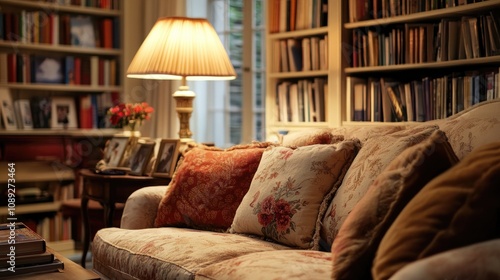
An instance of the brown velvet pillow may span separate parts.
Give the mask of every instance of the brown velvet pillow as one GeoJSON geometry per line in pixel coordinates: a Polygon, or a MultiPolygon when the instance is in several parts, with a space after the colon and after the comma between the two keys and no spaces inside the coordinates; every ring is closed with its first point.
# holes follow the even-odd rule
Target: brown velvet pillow
{"type": "Polygon", "coordinates": [[[332,245],[332,258],[333,262],[332,279],[370,279],[371,265],[380,241],[394,220],[408,202],[432,179],[458,162],[457,158],[448,142],[444,132],[437,130],[428,139],[405,150],[393,160],[375,180],[366,193],[352,210],[341,227],[332,245]]]}
{"type": "Polygon", "coordinates": [[[500,207],[500,141],[480,147],[463,158],[461,162],[426,185],[408,204],[396,219],[383,238],[377,251],[372,270],[372,274],[375,279],[387,279],[404,266],[414,261],[448,250],[491,239],[499,235],[500,207]]]}

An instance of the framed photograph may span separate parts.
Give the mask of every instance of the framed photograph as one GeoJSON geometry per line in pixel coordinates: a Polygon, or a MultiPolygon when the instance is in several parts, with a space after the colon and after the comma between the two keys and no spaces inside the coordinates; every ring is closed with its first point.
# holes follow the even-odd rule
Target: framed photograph
{"type": "Polygon", "coordinates": [[[158,153],[155,164],[153,169],[152,176],[159,177],[172,178],[177,160],[179,152],[180,140],[178,139],[161,139],[160,145],[158,153]]]}
{"type": "Polygon", "coordinates": [[[20,124],[19,127],[23,129],[33,129],[33,122],[31,110],[30,100],[26,99],[19,99],[21,100],[16,100],[14,103],[15,109],[18,116],[18,123],[20,124]]]}
{"type": "Polygon", "coordinates": [[[51,104],[52,108],[51,121],[51,128],[78,128],[77,122],[75,100],[71,97],[53,97],[51,104]]]}
{"type": "Polygon", "coordinates": [[[5,88],[0,88],[0,108],[2,120],[4,124],[5,129],[9,130],[13,130],[17,129],[16,115],[14,109],[9,89],[5,88]]]}
{"type": "Polygon", "coordinates": [[[155,142],[151,141],[145,142],[138,142],[134,151],[131,158],[129,167],[130,167],[129,175],[143,175],[148,165],[153,154],[154,149],[155,145],[155,142]]]}
{"type": "Polygon", "coordinates": [[[126,149],[128,145],[129,139],[129,137],[125,136],[114,136],[108,143],[104,152],[104,160],[106,163],[108,167],[119,167],[126,149]]]}

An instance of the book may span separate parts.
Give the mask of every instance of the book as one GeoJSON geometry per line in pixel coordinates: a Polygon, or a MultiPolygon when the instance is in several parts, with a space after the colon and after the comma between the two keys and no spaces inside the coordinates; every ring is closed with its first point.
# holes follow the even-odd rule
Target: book
{"type": "MultiPolygon", "coordinates": [[[[42,253],[37,254],[25,255],[16,256],[15,259],[15,265],[16,269],[20,267],[27,266],[52,263],[55,259],[53,254],[47,251],[42,253]]],[[[10,257],[7,257],[3,256],[1,257],[0,258],[0,269],[3,268],[7,268],[11,266],[10,259],[10,257]]]]}
{"type": "Polygon", "coordinates": [[[13,252],[17,258],[17,256],[44,253],[46,250],[46,243],[44,238],[28,227],[23,223],[6,223],[4,224],[0,224],[0,256],[10,256],[13,252]]]}
{"type": "Polygon", "coordinates": [[[64,269],[64,263],[61,261],[57,259],[56,258],[53,262],[45,264],[41,264],[28,266],[18,267],[16,266],[14,272],[8,268],[4,268],[0,269],[0,277],[7,277],[12,276],[23,275],[31,273],[54,272],[59,271],[64,269]]]}

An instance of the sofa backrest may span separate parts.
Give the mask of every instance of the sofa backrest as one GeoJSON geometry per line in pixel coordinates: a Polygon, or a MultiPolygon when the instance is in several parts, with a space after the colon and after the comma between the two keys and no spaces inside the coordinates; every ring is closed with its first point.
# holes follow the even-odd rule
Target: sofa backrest
{"type": "Polygon", "coordinates": [[[448,118],[444,119],[427,122],[429,124],[437,124],[439,128],[445,132],[452,147],[458,158],[461,159],[473,150],[483,145],[494,142],[500,141],[500,99],[496,99],[491,101],[482,102],[448,118]]]}

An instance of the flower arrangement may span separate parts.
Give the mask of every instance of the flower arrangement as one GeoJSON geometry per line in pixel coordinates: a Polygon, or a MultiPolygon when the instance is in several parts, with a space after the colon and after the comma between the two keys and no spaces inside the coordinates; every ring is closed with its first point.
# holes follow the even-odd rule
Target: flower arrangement
{"type": "Polygon", "coordinates": [[[121,103],[109,109],[108,114],[110,116],[110,120],[111,124],[115,127],[120,128],[128,126],[133,132],[136,128],[137,124],[141,125],[143,120],[149,120],[154,110],[152,107],[145,102],[140,103],[121,103]]]}

